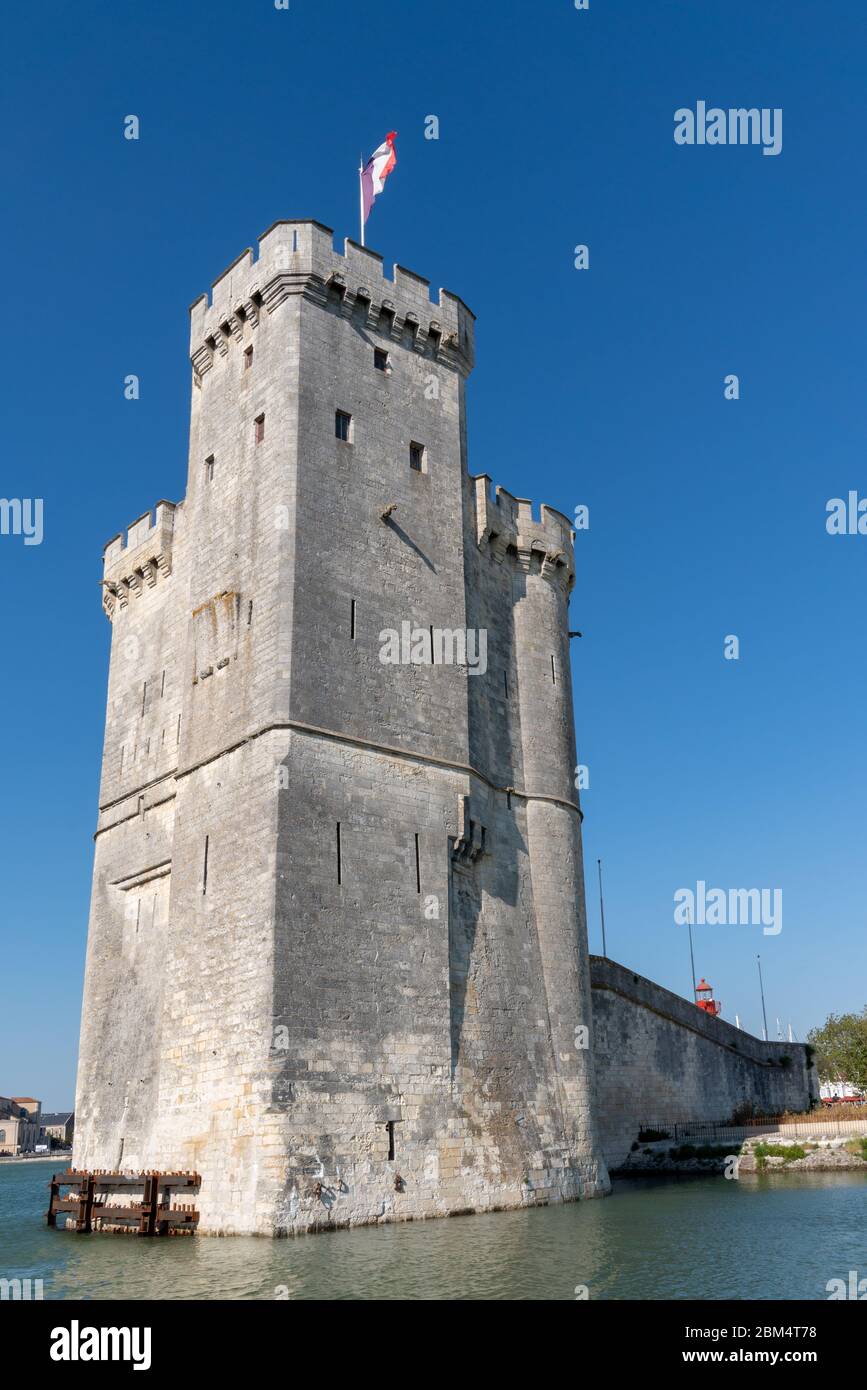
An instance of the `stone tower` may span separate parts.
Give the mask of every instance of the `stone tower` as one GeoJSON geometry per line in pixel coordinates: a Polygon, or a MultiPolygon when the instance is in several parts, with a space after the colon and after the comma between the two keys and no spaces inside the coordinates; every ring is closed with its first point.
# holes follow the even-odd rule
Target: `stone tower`
{"type": "Polygon", "coordinates": [[[188,486],[181,504],[160,503],[105,548],[104,603],[112,624],[112,649],[78,1076],[75,1163],[80,1168],[194,1169],[201,1174],[201,1231],[273,1233],[574,1199],[608,1190],[591,1112],[591,1058],[575,1029],[591,1021],[567,619],[574,569],[569,519],[545,506],[535,521],[530,504],[467,474],[464,387],[473,362],[473,315],[461,301],[398,266],[389,280],[377,255],[351,242],[337,255],[329,228],[304,220],[277,223],[191,307],[192,402],[188,486]]]}

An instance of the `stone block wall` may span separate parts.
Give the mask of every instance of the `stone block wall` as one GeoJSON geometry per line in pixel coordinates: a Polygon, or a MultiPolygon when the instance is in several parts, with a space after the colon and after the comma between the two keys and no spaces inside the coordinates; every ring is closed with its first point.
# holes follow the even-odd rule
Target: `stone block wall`
{"type": "Polygon", "coordinates": [[[803,1111],[818,1102],[818,1079],[804,1044],[765,1042],[697,1008],[694,1004],[609,959],[591,955],[592,1015],[592,1046],[595,1068],[596,1110],[602,1148],[609,1169],[616,1169],[628,1154],[641,1126],[692,1121],[729,1122],[735,1109],[748,1103],[756,1113],[774,1115],[786,1110],[803,1111]]]}

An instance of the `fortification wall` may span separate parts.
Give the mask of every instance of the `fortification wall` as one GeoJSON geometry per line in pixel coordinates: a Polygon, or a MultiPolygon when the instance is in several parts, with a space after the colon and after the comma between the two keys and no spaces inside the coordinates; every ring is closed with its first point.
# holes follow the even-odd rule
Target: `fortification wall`
{"type": "Polygon", "coordinates": [[[620,1166],[636,1139],[641,1125],[694,1121],[728,1121],[737,1107],[750,1103],[759,1114],[807,1110],[818,1098],[818,1081],[804,1045],[763,1041],[699,1010],[695,1005],[609,959],[590,956],[597,1119],[602,1148],[609,1169],[620,1166]]]}

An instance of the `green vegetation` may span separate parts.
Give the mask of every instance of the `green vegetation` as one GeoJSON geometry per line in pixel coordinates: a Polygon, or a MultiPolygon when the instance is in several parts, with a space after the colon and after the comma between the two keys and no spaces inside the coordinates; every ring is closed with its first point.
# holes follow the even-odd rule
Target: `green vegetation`
{"type": "Polygon", "coordinates": [[[860,1089],[867,1089],[867,1005],[860,1014],[829,1015],[822,1027],[811,1030],[808,1036],[808,1042],[816,1051],[816,1061],[820,1079],[824,1081],[842,1078],[860,1089]]]}
{"type": "Polygon", "coordinates": [[[713,1145],[709,1144],[697,1146],[689,1144],[685,1144],[668,1151],[670,1158],[675,1161],[683,1161],[691,1159],[720,1159],[730,1154],[732,1145],[713,1145]]]}
{"type": "Polygon", "coordinates": [[[753,1150],[759,1171],[766,1167],[766,1158],[771,1157],[782,1157],[785,1164],[805,1157],[807,1151],[805,1147],[796,1143],[791,1145],[758,1143],[753,1150]]]}
{"type": "Polygon", "coordinates": [[[648,1143],[671,1138],[670,1132],[666,1131],[651,1129],[643,1129],[639,1131],[638,1141],[648,1143]]]}
{"type": "Polygon", "coordinates": [[[862,1159],[867,1163],[867,1137],[857,1137],[846,1142],[843,1146],[847,1152],[862,1159]]]}

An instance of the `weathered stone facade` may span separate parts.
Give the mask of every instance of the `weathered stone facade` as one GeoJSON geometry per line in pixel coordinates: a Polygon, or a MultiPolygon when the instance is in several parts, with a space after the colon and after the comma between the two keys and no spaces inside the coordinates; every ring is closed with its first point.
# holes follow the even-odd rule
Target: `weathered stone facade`
{"type": "Polygon", "coordinates": [[[567,617],[574,567],[569,519],[496,490],[467,472],[464,390],[473,362],[473,314],[449,292],[432,304],[427,283],[350,242],[336,255],[329,230],[309,221],[276,223],[191,309],[192,408],[188,488],[181,504],[162,503],[105,548],[104,602],[112,622],[112,649],[78,1079],[75,1164],[82,1168],[197,1169],[202,1232],[271,1234],[572,1199],[608,1190],[592,1113],[591,1051],[576,1045],[575,1027],[591,1019],[567,617]],[[445,661],[384,665],[381,632],[412,628],[487,633],[487,670],[445,661]]]}
{"type": "Polygon", "coordinates": [[[609,959],[592,956],[591,970],[597,1123],[606,1164],[613,1170],[621,1166],[637,1140],[640,1127],[701,1121],[726,1123],[740,1107],[751,1106],[755,1115],[778,1115],[785,1111],[802,1112],[818,1103],[818,1076],[808,1047],[797,1043],[762,1041],[609,959]]]}

